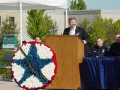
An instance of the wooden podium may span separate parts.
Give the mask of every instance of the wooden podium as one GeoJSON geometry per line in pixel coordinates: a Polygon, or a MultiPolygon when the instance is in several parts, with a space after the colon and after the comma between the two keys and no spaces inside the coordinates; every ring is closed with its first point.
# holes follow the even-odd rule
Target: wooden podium
{"type": "Polygon", "coordinates": [[[82,41],[78,36],[74,35],[50,35],[46,36],[46,44],[48,45],[55,51],[57,59],[58,68],[56,76],[52,82],[53,86],[51,85],[48,86],[47,89],[61,89],[59,90],[64,89],[76,89],[80,87],[81,87],[81,81],[80,76],[79,63],[81,63],[84,56],[84,45],[82,41]]]}

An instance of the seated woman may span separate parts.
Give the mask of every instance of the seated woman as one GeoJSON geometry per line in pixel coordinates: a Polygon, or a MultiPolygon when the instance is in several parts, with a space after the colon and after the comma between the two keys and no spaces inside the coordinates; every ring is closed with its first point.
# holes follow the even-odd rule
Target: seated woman
{"type": "Polygon", "coordinates": [[[35,38],[35,42],[41,42],[41,37],[40,36],[36,36],[35,38]]]}
{"type": "Polygon", "coordinates": [[[103,46],[103,39],[102,38],[98,38],[97,41],[97,45],[92,48],[91,55],[93,57],[99,57],[108,56],[109,49],[107,47],[103,46]]]}

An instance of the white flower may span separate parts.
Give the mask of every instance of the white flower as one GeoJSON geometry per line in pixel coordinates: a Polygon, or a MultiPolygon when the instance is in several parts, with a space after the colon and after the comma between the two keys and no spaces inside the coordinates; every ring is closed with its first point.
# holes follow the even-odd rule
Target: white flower
{"type": "Polygon", "coordinates": [[[51,78],[54,74],[54,70],[55,66],[54,63],[51,63],[47,65],[43,68],[41,70],[45,77],[49,80],[51,80],[51,78]]]}
{"type": "Polygon", "coordinates": [[[42,44],[41,47],[39,44],[35,44],[37,49],[37,52],[39,56],[41,59],[52,58],[53,55],[52,51],[49,50],[51,49],[42,44]]]}
{"type": "Polygon", "coordinates": [[[33,88],[42,87],[44,85],[40,82],[39,81],[33,74],[32,76],[31,76],[27,79],[25,79],[27,80],[20,85],[23,86],[25,85],[26,87],[33,88]]]}
{"type": "Polygon", "coordinates": [[[25,69],[15,63],[12,63],[12,71],[14,71],[13,75],[14,73],[14,78],[18,79],[16,80],[19,81],[22,77],[23,75],[25,70],[23,70],[25,69]]]}
{"type": "MultiPolygon", "coordinates": [[[[16,60],[24,60],[25,58],[25,56],[23,54],[20,50],[20,49],[14,54],[12,66],[13,75],[17,82],[19,82],[23,77],[25,72],[26,71],[24,70],[29,68],[24,68],[20,65],[18,65],[13,61],[16,60]]],[[[54,55],[52,51],[50,50],[52,49],[48,47],[43,44],[40,44],[42,45],[36,43],[35,45],[37,49],[37,53],[40,58],[40,60],[43,59],[41,60],[48,59],[52,59],[53,55],[54,55]]],[[[42,87],[43,85],[42,81],[39,80],[38,77],[37,77],[33,74],[34,75],[30,75],[30,77],[28,77],[24,82],[23,80],[22,84],[20,84],[21,87],[25,86],[25,87],[30,89],[31,88],[35,88],[42,87]]],[[[55,75],[54,71],[56,67],[55,66],[54,62],[52,62],[46,65],[40,70],[45,77],[49,80],[51,80],[51,77],[55,75]]],[[[22,50],[24,51],[26,55],[28,55],[30,48],[32,45],[30,43],[26,43],[26,44],[21,46],[22,50]]],[[[21,64],[23,64],[22,62],[21,64]]]]}

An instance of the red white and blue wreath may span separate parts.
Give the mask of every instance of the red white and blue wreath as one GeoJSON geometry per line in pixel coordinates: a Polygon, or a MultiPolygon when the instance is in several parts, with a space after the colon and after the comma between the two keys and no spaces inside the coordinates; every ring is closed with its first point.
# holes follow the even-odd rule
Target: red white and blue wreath
{"type": "Polygon", "coordinates": [[[30,41],[32,42],[28,42],[19,47],[16,52],[15,52],[11,61],[12,70],[12,74],[15,81],[19,86],[27,90],[35,90],[39,89],[44,88],[50,84],[51,84],[51,83],[55,76],[57,72],[57,68],[56,55],[52,49],[47,45],[44,43],[40,42],[36,42],[30,41]]]}

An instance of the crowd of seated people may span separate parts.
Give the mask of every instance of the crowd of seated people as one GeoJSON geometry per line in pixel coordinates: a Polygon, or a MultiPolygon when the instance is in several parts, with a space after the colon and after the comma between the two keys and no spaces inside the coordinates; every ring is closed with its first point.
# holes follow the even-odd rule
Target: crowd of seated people
{"type": "Polygon", "coordinates": [[[89,55],[87,56],[92,57],[98,57],[111,56],[120,56],[120,34],[116,34],[115,39],[117,41],[110,45],[110,48],[107,48],[105,45],[104,47],[104,42],[102,38],[99,38],[95,41],[97,41],[97,45],[91,48],[93,49],[89,50],[88,49],[89,55]]]}

